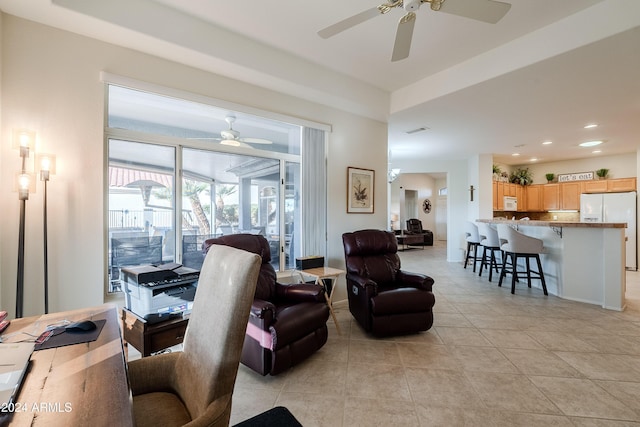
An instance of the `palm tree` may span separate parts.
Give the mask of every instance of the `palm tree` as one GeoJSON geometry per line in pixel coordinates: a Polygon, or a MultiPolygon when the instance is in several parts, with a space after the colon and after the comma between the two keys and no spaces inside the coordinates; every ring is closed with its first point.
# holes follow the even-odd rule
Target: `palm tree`
{"type": "Polygon", "coordinates": [[[215,212],[216,225],[223,223],[228,223],[230,222],[228,218],[225,218],[225,207],[224,198],[235,193],[237,190],[237,186],[233,185],[220,185],[216,187],[216,214],[215,212]]]}
{"type": "MultiPolygon", "coordinates": [[[[186,179],[184,180],[183,193],[184,197],[187,197],[189,201],[199,227],[199,234],[209,235],[211,234],[210,223],[207,217],[199,197],[202,192],[209,192],[209,184],[201,182],[186,179]]],[[[157,198],[165,200],[170,200],[172,196],[172,192],[166,188],[154,189],[154,194],[157,198]]]]}
{"type": "Polygon", "coordinates": [[[211,231],[210,223],[203,208],[199,197],[202,192],[208,191],[209,185],[205,183],[184,179],[183,195],[189,200],[199,226],[199,234],[210,235],[211,231]]]}

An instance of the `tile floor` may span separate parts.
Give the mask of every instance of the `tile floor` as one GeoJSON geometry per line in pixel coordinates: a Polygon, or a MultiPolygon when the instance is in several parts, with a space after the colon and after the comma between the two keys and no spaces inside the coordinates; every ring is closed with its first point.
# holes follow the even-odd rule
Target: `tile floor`
{"type": "Polygon", "coordinates": [[[436,242],[436,246],[400,252],[403,268],[431,275],[435,281],[434,327],[429,331],[418,335],[376,340],[366,336],[352,318],[345,303],[336,305],[336,312],[343,334],[338,335],[330,318],[328,343],[306,362],[280,375],[263,377],[241,365],[235,388],[231,424],[236,423],[277,405],[286,406],[305,427],[374,426],[640,426],[640,273],[628,272],[628,306],[624,312],[616,312],[589,305],[544,296],[541,290],[518,287],[512,296],[509,287],[498,288],[496,279],[489,284],[486,271],[481,278],[458,263],[446,263],[444,244],[436,242]]]}
{"type": "Polygon", "coordinates": [[[627,309],[623,312],[605,310],[596,306],[562,300],[553,296],[544,297],[541,290],[520,285],[512,296],[509,286],[498,288],[496,279],[489,284],[486,272],[481,278],[458,263],[446,263],[444,244],[436,242],[435,247],[400,252],[403,269],[429,274],[435,281],[434,327],[426,333],[386,339],[375,339],[365,335],[352,318],[345,303],[336,304],[335,309],[343,334],[338,335],[330,318],[328,343],[307,361],[280,375],[262,377],[240,364],[233,400],[232,425],[276,406],[286,406],[305,427],[391,426],[640,426],[640,272],[627,272],[627,309]]]}

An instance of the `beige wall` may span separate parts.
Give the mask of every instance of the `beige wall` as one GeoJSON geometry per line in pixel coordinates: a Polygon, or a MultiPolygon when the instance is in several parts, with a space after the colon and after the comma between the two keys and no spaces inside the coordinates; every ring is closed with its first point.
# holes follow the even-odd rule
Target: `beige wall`
{"type": "MultiPolygon", "coordinates": [[[[30,128],[38,133],[37,150],[57,155],[57,174],[49,182],[49,256],[50,310],[55,311],[99,304],[104,301],[104,285],[106,280],[104,174],[105,159],[104,126],[104,84],[99,80],[102,71],[235,103],[330,125],[328,173],[328,265],[343,267],[342,232],[360,228],[386,228],[386,181],[387,125],[382,123],[136,52],[3,14],[0,36],[2,41],[1,120],[0,172],[3,184],[0,188],[3,221],[0,225],[0,274],[2,286],[0,296],[3,308],[13,312],[15,299],[18,205],[17,194],[11,192],[14,171],[17,170],[18,154],[11,149],[11,131],[15,128],[30,128]],[[354,166],[376,170],[375,193],[375,213],[371,215],[346,215],[346,166],[354,166]]],[[[43,312],[42,183],[38,182],[38,192],[30,196],[27,207],[25,298],[25,316],[43,312]]]]}
{"type": "Polygon", "coordinates": [[[413,190],[417,192],[418,198],[418,214],[417,218],[422,221],[423,229],[435,231],[435,216],[437,200],[437,193],[436,180],[427,174],[411,173],[401,173],[395,181],[391,183],[390,204],[390,213],[399,213],[399,221],[395,225],[395,229],[406,229],[406,220],[415,216],[405,213],[404,208],[403,192],[406,190],[413,190]],[[426,215],[422,210],[422,201],[428,198],[432,203],[432,212],[426,215]]]}

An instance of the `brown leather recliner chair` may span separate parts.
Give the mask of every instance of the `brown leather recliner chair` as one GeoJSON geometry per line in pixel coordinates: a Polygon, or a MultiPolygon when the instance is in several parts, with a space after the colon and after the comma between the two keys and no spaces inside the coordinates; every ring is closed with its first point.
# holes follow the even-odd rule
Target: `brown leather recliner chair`
{"type": "Polygon", "coordinates": [[[413,218],[406,220],[406,227],[405,234],[418,235],[423,235],[424,239],[424,245],[431,246],[433,245],[433,233],[429,230],[424,230],[422,227],[422,222],[418,219],[413,218]]]}
{"type": "Polygon", "coordinates": [[[433,279],[425,275],[402,271],[400,262],[396,237],[393,233],[380,230],[360,230],[360,231],[342,234],[347,272],[346,276],[349,308],[353,316],[366,331],[378,336],[383,336],[414,333],[430,329],[433,323],[432,308],[436,302],[432,291],[433,279]]]}
{"type": "Polygon", "coordinates": [[[246,366],[263,375],[269,374],[275,375],[301,362],[318,350],[326,343],[328,335],[327,322],[330,313],[324,295],[324,289],[318,284],[282,284],[278,282],[275,270],[271,264],[271,252],[268,240],[263,235],[241,234],[234,234],[206,240],[202,245],[205,255],[210,246],[214,244],[230,246],[257,254],[263,257],[243,347],[241,361],[246,366]]]}

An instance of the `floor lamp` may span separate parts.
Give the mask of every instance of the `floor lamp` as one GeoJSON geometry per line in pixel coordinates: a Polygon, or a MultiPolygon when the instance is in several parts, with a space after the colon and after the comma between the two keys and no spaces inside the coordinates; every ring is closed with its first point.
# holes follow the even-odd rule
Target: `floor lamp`
{"type": "Polygon", "coordinates": [[[55,156],[48,154],[40,154],[38,157],[38,163],[40,171],[40,180],[44,183],[43,206],[43,237],[44,259],[44,304],[45,314],[49,313],[48,282],[48,230],[47,226],[48,222],[47,217],[47,185],[51,175],[55,174],[55,156]]]}
{"type": "Polygon", "coordinates": [[[35,132],[24,130],[19,130],[14,132],[14,146],[20,150],[21,164],[21,170],[17,177],[17,189],[19,194],[20,206],[18,253],[16,295],[16,318],[23,318],[24,292],[24,257],[25,235],[25,219],[26,201],[29,197],[29,193],[32,188],[35,190],[34,181],[27,171],[27,161],[35,145],[35,132]]]}

